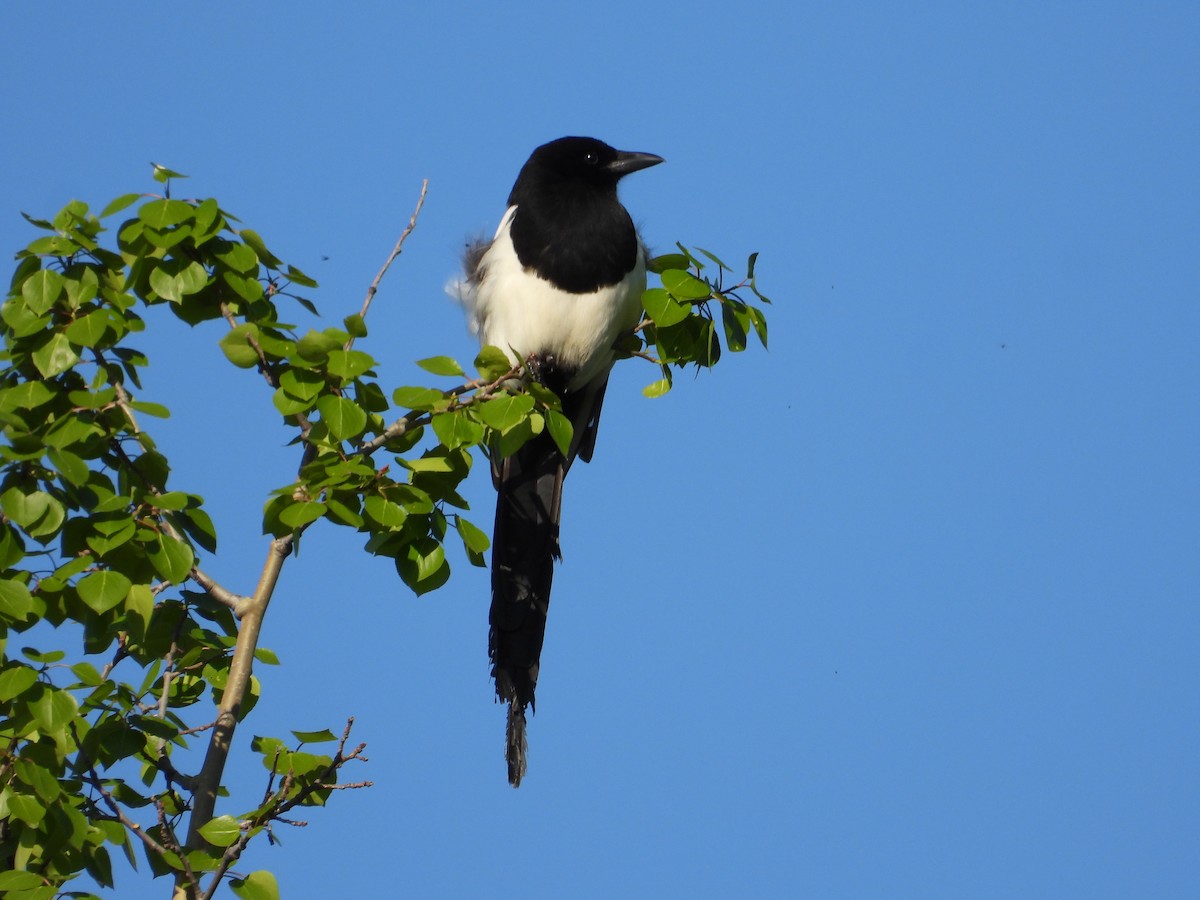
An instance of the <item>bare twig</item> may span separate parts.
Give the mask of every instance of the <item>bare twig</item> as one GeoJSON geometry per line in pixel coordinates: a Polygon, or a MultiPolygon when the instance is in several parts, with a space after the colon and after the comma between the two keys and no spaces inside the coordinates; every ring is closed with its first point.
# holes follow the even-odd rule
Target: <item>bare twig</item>
{"type": "Polygon", "coordinates": [[[652,354],[645,351],[628,351],[631,357],[635,357],[644,359],[658,365],[662,364],[660,360],[652,354]]]}
{"type": "Polygon", "coordinates": [[[367,781],[340,784],[329,782],[330,777],[350,760],[367,761],[362,752],[366,746],[364,742],[348,753],[345,749],[354,720],[352,716],[348,721],[331,762],[321,774],[320,779],[309,784],[289,798],[294,781],[291,773],[285,774],[278,788],[274,790],[274,780],[277,774],[273,765],[260,814],[240,823],[242,832],[236,841],[225,850],[208,886],[200,900],[210,900],[229,869],[238,860],[257,828],[268,827],[272,821],[280,821],[299,827],[307,826],[308,822],[287,820],[282,816],[319,790],[336,790],[359,789],[373,786],[373,782],[367,781]],[[274,802],[267,806],[274,797],[274,802]]]}
{"type": "MultiPolygon", "coordinates": [[[[403,245],[416,226],[417,220],[426,198],[428,187],[428,179],[423,179],[420,194],[414,210],[406,227],[401,234],[395,245],[368,289],[360,313],[360,318],[365,319],[372,301],[384,276],[392,263],[402,252],[403,245]]],[[[344,349],[349,350],[353,344],[355,338],[351,336],[345,345],[344,349]]]]}
{"type": "Polygon", "coordinates": [[[187,729],[183,729],[178,732],[180,736],[192,735],[202,733],[215,727],[218,722],[214,721],[213,722],[187,729]]]}

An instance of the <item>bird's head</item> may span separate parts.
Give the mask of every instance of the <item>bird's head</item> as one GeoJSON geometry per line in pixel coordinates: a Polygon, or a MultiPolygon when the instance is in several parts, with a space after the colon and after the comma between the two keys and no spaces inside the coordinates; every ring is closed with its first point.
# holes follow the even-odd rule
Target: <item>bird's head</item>
{"type": "Polygon", "coordinates": [[[518,182],[535,180],[545,184],[557,183],[562,184],[591,185],[606,191],[615,191],[616,184],[625,175],[663,162],[663,158],[654,154],[618,150],[595,138],[570,136],[557,139],[536,148],[522,169],[518,182]]]}

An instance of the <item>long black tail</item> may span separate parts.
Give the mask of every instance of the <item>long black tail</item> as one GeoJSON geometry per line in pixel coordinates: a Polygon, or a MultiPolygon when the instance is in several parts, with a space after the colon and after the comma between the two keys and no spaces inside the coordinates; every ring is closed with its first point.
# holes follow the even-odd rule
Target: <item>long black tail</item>
{"type": "Polygon", "coordinates": [[[568,464],[547,431],[543,432],[510,456],[498,462],[495,475],[498,494],[493,544],[489,650],[498,698],[509,704],[506,752],[509,782],[518,787],[526,769],[525,707],[533,706],[553,575],[554,560],[561,558],[558,541],[562,484],[568,464]]]}

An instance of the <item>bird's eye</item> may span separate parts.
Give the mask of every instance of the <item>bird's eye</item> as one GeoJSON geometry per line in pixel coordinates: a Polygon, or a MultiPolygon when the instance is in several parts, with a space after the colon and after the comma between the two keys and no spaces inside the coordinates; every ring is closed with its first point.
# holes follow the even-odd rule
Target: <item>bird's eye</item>
{"type": "Polygon", "coordinates": [[[584,160],[587,165],[592,166],[597,165],[600,161],[599,154],[589,151],[584,154],[584,160]]]}

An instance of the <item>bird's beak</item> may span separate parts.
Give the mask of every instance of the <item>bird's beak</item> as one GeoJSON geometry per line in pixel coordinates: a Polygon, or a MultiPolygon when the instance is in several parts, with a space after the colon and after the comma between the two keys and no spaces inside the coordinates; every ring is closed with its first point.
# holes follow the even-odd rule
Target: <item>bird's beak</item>
{"type": "Polygon", "coordinates": [[[647,153],[628,151],[618,151],[616,160],[608,165],[609,171],[619,176],[623,176],[630,173],[662,163],[664,159],[658,155],[647,153]]]}

